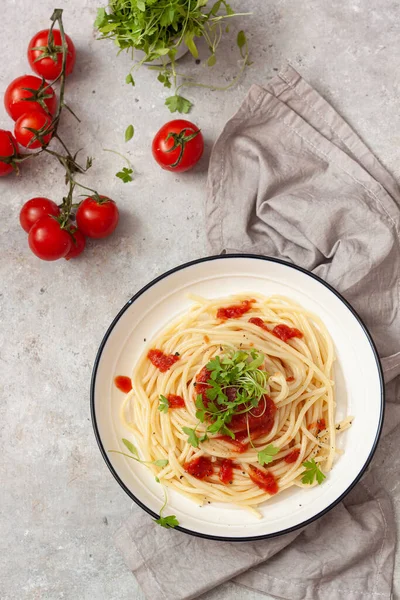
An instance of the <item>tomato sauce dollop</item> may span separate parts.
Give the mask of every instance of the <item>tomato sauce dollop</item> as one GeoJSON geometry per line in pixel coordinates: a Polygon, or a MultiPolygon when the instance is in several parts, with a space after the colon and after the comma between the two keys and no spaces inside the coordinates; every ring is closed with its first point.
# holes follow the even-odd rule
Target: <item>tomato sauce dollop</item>
{"type": "Polygon", "coordinates": [[[300,454],[300,450],[301,449],[297,448],[293,450],[290,453],[284,457],[284,461],[289,464],[296,462],[300,454]]]}
{"type": "Polygon", "coordinates": [[[273,426],[276,412],[276,407],[272,399],[268,395],[264,395],[261,399],[257,407],[253,408],[248,412],[234,415],[228,427],[236,433],[249,430],[252,435],[262,431],[262,435],[270,432],[273,426]]]}
{"type": "Polygon", "coordinates": [[[169,394],[167,397],[170,409],[178,408],[182,408],[185,407],[185,403],[184,399],[180,396],[172,394],[169,394]]]}
{"type": "Polygon", "coordinates": [[[220,466],[219,477],[220,481],[225,485],[231,483],[233,478],[233,461],[230,459],[223,459],[220,466]]]}
{"type": "Polygon", "coordinates": [[[240,318],[244,314],[250,310],[251,310],[252,304],[256,300],[244,300],[238,305],[233,305],[226,307],[220,307],[217,312],[217,318],[223,320],[240,318]]]}
{"type": "Polygon", "coordinates": [[[263,471],[251,465],[249,467],[249,475],[252,481],[259,487],[271,495],[276,494],[279,490],[278,484],[274,476],[271,472],[267,472],[263,471]]]}
{"type": "Polygon", "coordinates": [[[203,479],[213,474],[213,467],[210,459],[204,456],[200,456],[184,464],[184,468],[189,474],[198,479],[203,479]]]}
{"type": "Polygon", "coordinates": [[[274,327],[272,331],[273,335],[274,335],[280,339],[285,342],[290,339],[295,337],[302,338],[304,334],[296,328],[292,328],[284,324],[281,324],[274,327]]]}
{"type": "Polygon", "coordinates": [[[156,367],[163,373],[169,370],[179,359],[179,355],[168,355],[164,354],[161,350],[157,349],[151,349],[148,353],[147,357],[155,367],[156,367]]]}
{"type": "Polygon", "coordinates": [[[130,378],[126,376],[118,376],[114,378],[114,383],[117,388],[124,393],[129,393],[132,389],[132,383],[130,378]]]}

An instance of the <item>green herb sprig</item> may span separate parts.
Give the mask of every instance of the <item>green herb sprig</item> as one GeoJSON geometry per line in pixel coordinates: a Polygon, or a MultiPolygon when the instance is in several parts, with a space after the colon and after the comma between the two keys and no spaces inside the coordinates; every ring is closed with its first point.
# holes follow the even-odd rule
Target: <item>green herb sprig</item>
{"type": "Polygon", "coordinates": [[[319,466],[313,458],[311,460],[303,462],[303,466],[307,469],[303,473],[302,480],[301,478],[302,483],[307,484],[312,484],[316,478],[318,484],[322,484],[322,483],[326,478],[325,474],[321,470],[319,466]]]}
{"type": "Polygon", "coordinates": [[[237,37],[237,44],[243,62],[236,77],[227,86],[221,87],[195,82],[189,77],[176,73],[176,57],[178,48],[184,43],[194,58],[198,59],[199,54],[196,42],[197,38],[204,38],[210,53],[206,63],[210,68],[217,63],[217,49],[224,32],[229,33],[229,25],[224,26],[230,18],[246,15],[250,13],[235,13],[227,0],[217,0],[213,2],[206,0],[135,0],[110,0],[107,8],[98,8],[95,26],[101,35],[100,39],[112,39],[120,51],[131,52],[133,60],[135,49],[144,52],[144,57],[134,65],[124,81],[134,87],[135,83],[132,72],[139,69],[144,63],[150,63],[161,59],[163,63],[161,67],[153,66],[159,73],[157,79],[167,88],[173,87],[175,93],[166,99],[165,103],[171,112],[188,113],[192,106],[191,102],[178,93],[182,87],[192,86],[223,90],[228,89],[237,83],[245,68],[250,64],[247,40],[244,32],[240,31],[237,37]],[[177,85],[177,76],[183,76],[183,83],[177,85]]]}
{"type": "Polygon", "coordinates": [[[205,406],[202,395],[198,394],[195,403],[198,423],[194,429],[186,427],[182,431],[188,435],[188,442],[197,449],[199,443],[208,439],[208,433],[226,435],[235,440],[235,433],[228,427],[234,415],[248,413],[258,405],[263,395],[268,393],[269,389],[268,382],[268,374],[260,368],[264,361],[264,355],[260,352],[253,350],[249,352],[239,350],[228,352],[221,357],[217,356],[206,365],[206,369],[210,372],[206,394],[208,401],[205,406]],[[204,435],[200,438],[196,433],[197,427],[206,421],[212,421],[207,427],[204,435]],[[227,389],[235,387],[235,399],[227,395],[227,389]]]}
{"type": "MultiPolygon", "coordinates": [[[[159,467],[166,467],[169,463],[168,459],[161,459],[153,461],[144,461],[140,459],[138,451],[135,445],[127,439],[122,438],[122,442],[128,450],[130,454],[120,451],[112,450],[108,451],[112,453],[117,453],[132,459],[144,465],[153,464],[159,467]]],[[[165,488],[162,485],[164,494],[164,502],[160,511],[160,515],[158,519],[154,519],[155,522],[161,526],[167,528],[173,528],[180,524],[175,515],[171,515],[163,517],[162,514],[167,504],[168,496],[165,488]]],[[[156,475],[155,479],[157,483],[161,483],[159,479],[156,475]]]]}
{"type": "Polygon", "coordinates": [[[174,528],[179,525],[179,521],[175,515],[169,515],[164,517],[162,514],[167,504],[168,499],[167,492],[163,486],[164,496],[164,501],[163,505],[160,510],[160,514],[158,519],[154,519],[154,522],[165,528],[174,528]]]}
{"type": "Polygon", "coordinates": [[[130,453],[130,454],[123,452],[115,450],[110,450],[109,453],[115,453],[120,454],[136,461],[142,464],[152,464],[159,467],[163,468],[169,464],[169,459],[160,459],[152,461],[145,461],[140,459],[138,451],[134,444],[125,438],[121,438],[123,443],[130,453]]]}

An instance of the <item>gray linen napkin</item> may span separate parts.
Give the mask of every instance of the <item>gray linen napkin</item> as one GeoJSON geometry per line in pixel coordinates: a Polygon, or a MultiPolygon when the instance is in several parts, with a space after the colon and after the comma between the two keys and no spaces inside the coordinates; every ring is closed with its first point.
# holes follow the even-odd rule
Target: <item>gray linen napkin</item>
{"type": "Polygon", "coordinates": [[[396,531],[391,501],[399,491],[400,458],[394,444],[400,421],[400,322],[399,299],[400,250],[399,239],[400,211],[400,192],[394,180],[334,109],[289,66],[265,88],[253,86],[236,115],[228,122],[213,149],[209,171],[207,207],[208,238],[212,252],[249,252],[280,257],[309,269],[331,283],[350,301],[368,325],[377,344],[385,371],[387,402],[382,456],[378,452],[367,474],[341,504],[305,529],[270,540],[248,543],[212,542],[156,526],[147,515],[137,508],[117,533],[115,541],[149,600],[189,600],[230,579],[251,589],[294,600],[383,600],[391,598],[396,531]]]}

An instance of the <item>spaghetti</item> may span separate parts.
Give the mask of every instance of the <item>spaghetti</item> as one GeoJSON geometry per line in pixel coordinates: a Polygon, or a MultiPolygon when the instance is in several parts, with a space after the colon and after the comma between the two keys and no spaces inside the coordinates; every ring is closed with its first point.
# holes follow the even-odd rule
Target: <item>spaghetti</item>
{"type": "Polygon", "coordinates": [[[143,458],[148,464],[163,460],[169,462],[162,468],[149,464],[159,481],[201,504],[208,501],[227,502],[252,510],[275,494],[294,486],[309,488],[322,482],[340,451],[336,446],[335,437],[351,425],[351,417],[336,424],[333,375],[334,347],[328,332],[320,319],[286,298],[246,294],[210,300],[191,296],[193,304],[189,310],[170,324],[155,338],[136,364],[132,378],[132,389],[126,396],[120,411],[123,424],[132,431],[143,458]]]}

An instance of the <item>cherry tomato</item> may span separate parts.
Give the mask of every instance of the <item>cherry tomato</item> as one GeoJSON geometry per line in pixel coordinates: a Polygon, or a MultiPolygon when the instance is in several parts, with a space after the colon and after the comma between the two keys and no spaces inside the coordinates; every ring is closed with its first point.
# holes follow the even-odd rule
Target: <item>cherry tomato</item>
{"type": "Polygon", "coordinates": [[[78,227],[82,233],[88,237],[95,238],[104,238],[111,234],[115,229],[118,223],[119,217],[119,212],[116,203],[112,200],[104,196],[99,196],[100,201],[93,197],[88,197],[81,202],[76,214],[76,220],[78,227]]]}
{"type": "Polygon", "coordinates": [[[52,130],[51,126],[52,120],[45,112],[37,111],[32,112],[27,112],[17,119],[14,130],[15,137],[18,143],[23,146],[30,149],[36,149],[46,145],[50,142],[52,135],[52,130]],[[31,131],[28,129],[33,129],[39,132],[41,132],[40,139],[31,131]],[[50,131],[50,133],[45,133],[46,131],[50,131]]]}
{"type": "Polygon", "coordinates": [[[164,169],[172,171],[181,172],[189,170],[198,162],[202,155],[204,148],[204,141],[201,131],[192,123],[183,119],[178,119],[166,123],[157,133],[154,138],[152,145],[152,153],[157,163],[164,169]]]}
{"type": "MultiPolygon", "coordinates": [[[[7,88],[4,97],[4,104],[7,112],[13,120],[17,120],[22,115],[27,112],[39,111],[43,112],[44,108],[37,100],[39,99],[29,89],[37,91],[42,86],[42,79],[31,75],[24,75],[12,81],[7,88]]],[[[52,115],[56,112],[57,106],[57,99],[53,89],[50,85],[45,91],[41,93],[41,97],[47,107],[48,111],[52,115]],[[50,97],[43,98],[43,95],[50,97]]]]}
{"type": "Polygon", "coordinates": [[[72,238],[66,229],[62,228],[57,220],[50,216],[44,216],[37,221],[30,229],[28,237],[28,241],[30,248],[34,254],[43,260],[50,261],[56,260],[64,257],[70,252],[72,244],[72,238]]]}
{"type": "Polygon", "coordinates": [[[78,256],[84,251],[86,244],[86,240],[84,236],[78,228],[72,226],[70,230],[72,234],[72,242],[71,249],[65,257],[66,260],[69,260],[78,256]]]}
{"type": "MultiPolygon", "coordinates": [[[[51,81],[55,79],[60,75],[62,68],[62,43],[60,31],[55,29],[52,30],[53,38],[50,42],[50,48],[48,44],[49,28],[38,32],[31,40],[29,44],[27,54],[29,63],[33,71],[47,80],[51,81]],[[38,49],[34,48],[48,47],[46,50],[38,49]]],[[[66,34],[67,49],[66,68],[65,73],[67,76],[72,73],[75,64],[76,56],[76,52],[75,47],[70,37],[66,34]]]]}
{"type": "MultiPolygon", "coordinates": [[[[0,129],[0,156],[5,157],[12,157],[18,154],[18,147],[15,139],[11,132],[4,130],[0,129]]],[[[12,163],[8,163],[0,160],[0,176],[4,176],[10,173],[15,170],[12,163]]]]}
{"type": "Polygon", "coordinates": [[[49,199],[44,197],[35,197],[26,202],[21,209],[20,214],[20,223],[23,229],[28,233],[33,225],[41,218],[45,216],[52,215],[57,217],[60,213],[60,210],[56,203],[49,199]]]}

